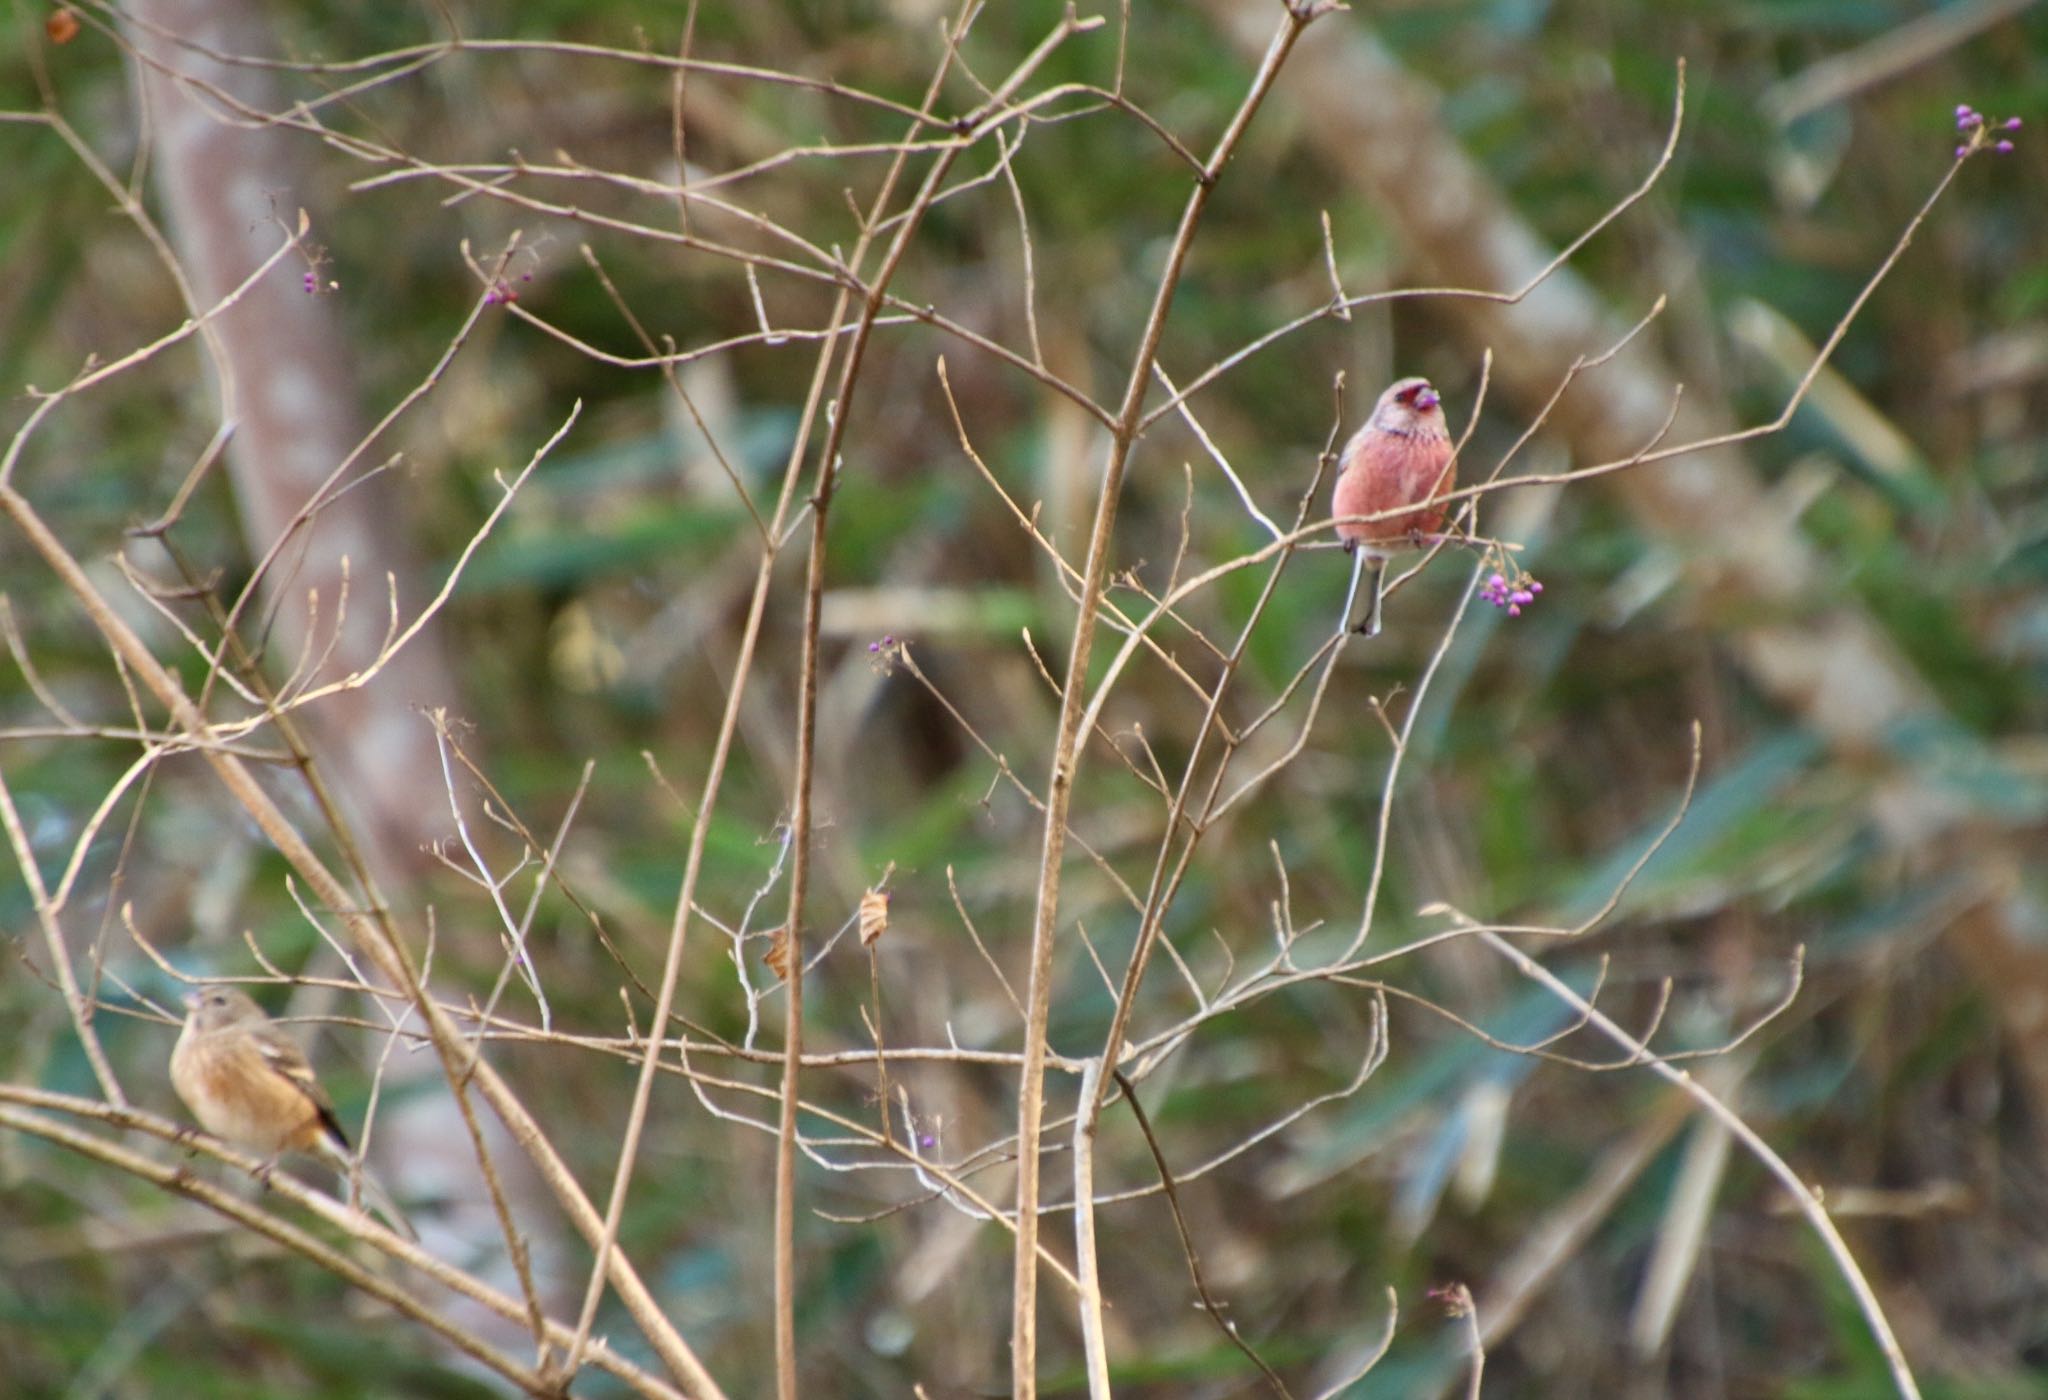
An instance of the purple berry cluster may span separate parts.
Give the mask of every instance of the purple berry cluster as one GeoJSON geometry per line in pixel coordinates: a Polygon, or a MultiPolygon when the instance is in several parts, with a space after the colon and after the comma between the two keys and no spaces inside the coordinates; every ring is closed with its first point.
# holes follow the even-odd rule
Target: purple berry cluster
{"type": "Polygon", "coordinates": [[[302,289],[306,295],[312,296],[338,292],[341,284],[324,277],[328,259],[324,249],[308,248],[308,263],[302,277],[302,289]]]}
{"type": "Polygon", "coordinates": [[[2014,142],[2008,137],[1995,134],[2001,132],[2016,132],[2022,128],[2022,120],[2015,116],[2000,122],[1975,110],[1967,104],[1958,104],[1955,110],[1956,131],[1967,139],[1955,148],[1955,157],[1960,160],[1986,147],[2000,154],[2008,154],[2014,150],[2014,142]]]}
{"type": "Polygon", "coordinates": [[[1531,604],[1543,591],[1544,585],[1533,577],[1518,570],[1516,577],[1512,580],[1501,572],[1493,572],[1481,587],[1480,595],[1495,607],[1505,609],[1509,616],[1520,616],[1524,607],[1531,604]]]}

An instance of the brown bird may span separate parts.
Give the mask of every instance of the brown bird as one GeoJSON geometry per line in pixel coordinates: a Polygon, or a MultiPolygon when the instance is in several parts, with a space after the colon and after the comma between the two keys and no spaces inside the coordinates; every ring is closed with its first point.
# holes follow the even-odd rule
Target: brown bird
{"type": "Polygon", "coordinates": [[[286,1151],[323,1156],[361,1186],[364,1201],[411,1239],[418,1235],[384,1190],[355,1157],[329,1099],[298,1044],[241,988],[210,984],[187,995],[188,1016],[170,1059],[170,1074],[174,1090],[205,1129],[233,1145],[267,1157],[264,1175],[286,1151]]]}
{"type": "Polygon", "coordinates": [[[1425,378],[1404,378],[1383,391],[1369,419],[1342,449],[1333,495],[1333,514],[1341,519],[1336,528],[1347,552],[1361,551],[1372,581],[1367,615],[1355,629],[1367,637],[1378,634],[1384,566],[1391,552],[1419,547],[1442,530],[1445,511],[1440,499],[1455,486],[1455,462],[1439,395],[1425,378]],[[1370,521],[1344,521],[1342,517],[1372,516],[1410,506],[1418,508],[1370,521]]]}

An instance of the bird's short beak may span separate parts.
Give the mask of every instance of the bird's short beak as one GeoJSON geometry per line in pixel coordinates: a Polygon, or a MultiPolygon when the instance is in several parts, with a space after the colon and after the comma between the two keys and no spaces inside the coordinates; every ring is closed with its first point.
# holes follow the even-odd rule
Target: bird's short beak
{"type": "Polygon", "coordinates": [[[1423,411],[1427,411],[1439,405],[1441,401],[1440,396],[1431,388],[1424,387],[1416,396],[1417,407],[1423,411]]]}
{"type": "Polygon", "coordinates": [[[188,1011],[196,1011],[201,1004],[202,993],[200,989],[194,988],[186,993],[181,999],[182,1003],[188,1011]]]}

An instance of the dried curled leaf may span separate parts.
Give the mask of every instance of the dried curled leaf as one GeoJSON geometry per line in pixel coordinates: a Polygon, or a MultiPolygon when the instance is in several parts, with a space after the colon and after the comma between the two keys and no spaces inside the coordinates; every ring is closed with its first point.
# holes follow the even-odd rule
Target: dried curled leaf
{"type": "Polygon", "coordinates": [[[767,967],[777,976],[778,980],[787,981],[789,975],[791,951],[787,924],[774,930],[770,936],[771,940],[770,946],[763,960],[767,967]]]}
{"type": "Polygon", "coordinates": [[[80,33],[80,22],[74,11],[66,7],[55,11],[46,19],[46,34],[52,43],[58,45],[67,44],[80,33]]]}
{"type": "Polygon", "coordinates": [[[888,929],[889,895],[881,890],[869,890],[862,897],[859,907],[859,936],[863,946],[871,946],[888,929]]]}

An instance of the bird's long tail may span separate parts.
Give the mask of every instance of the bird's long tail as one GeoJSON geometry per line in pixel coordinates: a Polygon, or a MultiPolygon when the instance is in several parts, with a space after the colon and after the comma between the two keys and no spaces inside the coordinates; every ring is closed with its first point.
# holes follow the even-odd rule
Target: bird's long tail
{"type": "MultiPolygon", "coordinates": [[[[1365,617],[1351,629],[1365,637],[1377,636],[1381,629],[1381,613],[1386,559],[1375,557],[1364,559],[1365,584],[1368,591],[1365,617]]],[[[1355,573],[1353,591],[1357,589],[1358,579],[1355,573]]],[[[1350,605],[1347,601],[1347,613],[1350,605]]]]}

